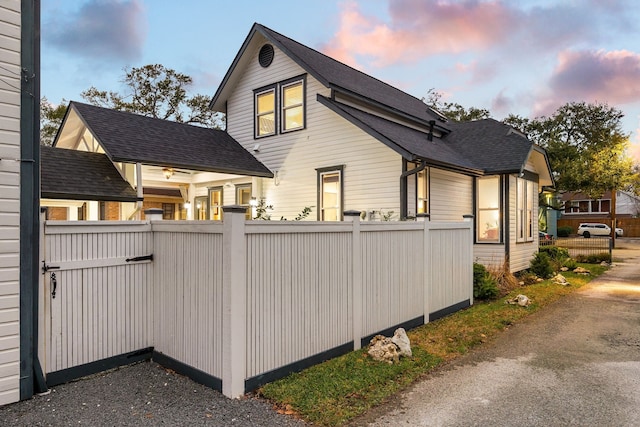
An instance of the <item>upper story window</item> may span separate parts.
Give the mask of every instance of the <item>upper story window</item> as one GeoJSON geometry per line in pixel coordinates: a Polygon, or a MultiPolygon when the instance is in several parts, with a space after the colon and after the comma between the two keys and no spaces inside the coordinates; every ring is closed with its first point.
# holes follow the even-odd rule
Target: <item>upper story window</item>
{"type": "Polygon", "coordinates": [[[276,133],[276,116],[275,118],[276,110],[276,98],[275,87],[256,93],[256,137],[260,137],[264,136],[273,135],[276,133]]]}
{"type": "Polygon", "coordinates": [[[258,138],[303,129],[305,125],[305,86],[306,78],[304,76],[280,82],[254,91],[255,103],[255,137],[258,138]]]}
{"type": "Polygon", "coordinates": [[[285,132],[303,128],[304,124],[304,90],[302,81],[298,81],[287,85],[283,85],[281,89],[282,97],[282,131],[285,132]]]}
{"type": "Polygon", "coordinates": [[[568,201],[565,205],[565,213],[569,214],[574,213],[589,213],[606,214],[610,213],[611,205],[611,199],[595,199],[593,200],[576,200],[568,201]]]}

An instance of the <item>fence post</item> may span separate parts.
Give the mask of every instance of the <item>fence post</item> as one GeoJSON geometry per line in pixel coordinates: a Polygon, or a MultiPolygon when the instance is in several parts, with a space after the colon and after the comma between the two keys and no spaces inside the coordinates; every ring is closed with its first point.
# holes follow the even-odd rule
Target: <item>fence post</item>
{"type": "Polygon", "coordinates": [[[429,323],[432,279],[432,260],[430,254],[430,214],[426,213],[419,213],[417,216],[417,222],[423,223],[423,265],[424,271],[423,275],[424,281],[423,300],[424,323],[429,323]]]}
{"type": "Polygon", "coordinates": [[[223,225],[223,315],[222,364],[223,368],[222,379],[222,391],[225,396],[235,398],[242,396],[245,391],[244,383],[246,378],[245,366],[246,362],[246,262],[245,219],[246,207],[235,205],[223,207],[224,216],[223,225]]]}
{"type": "Polygon", "coordinates": [[[362,274],[361,265],[361,255],[360,250],[361,246],[360,235],[360,211],[352,210],[348,210],[343,213],[346,222],[352,222],[353,226],[352,231],[352,290],[353,294],[352,298],[353,304],[352,310],[353,342],[354,350],[358,350],[361,348],[362,328],[363,306],[362,274]]]}
{"type": "Polygon", "coordinates": [[[473,221],[474,221],[474,214],[464,214],[463,217],[464,222],[470,223],[470,233],[471,255],[471,262],[468,268],[470,269],[469,278],[471,285],[469,292],[469,297],[470,305],[473,305],[474,301],[473,300],[474,296],[473,295],[473,247],[475,238],[473,221]]]}

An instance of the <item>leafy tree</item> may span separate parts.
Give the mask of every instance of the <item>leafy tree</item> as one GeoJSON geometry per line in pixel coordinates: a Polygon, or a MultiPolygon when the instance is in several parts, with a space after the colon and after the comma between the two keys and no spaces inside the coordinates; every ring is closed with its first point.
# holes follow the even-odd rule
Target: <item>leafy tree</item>
{"type": "Polygon", "coordinates": [[[627,152],[629,145],[629,135],[623,132],[621,121],[624,115],[621,111],[605,104],[588,104],[584,102],[574,102],[565,104],[556,110],[552,116],[535,118],[531,120],[512,115],[506,118],[504,122],[524,132],[530,139],[546,149],[552,170],[554,171],[557,189],[567,191],[580,191],[592,198],[600,198],[605,191],[619,189],[629,189],[638,178],[633,169],[633,162],[627,152]]]}
{"type": "Polygon", "coordinates": [[[40,143],[43,145],[51,146],[64,117],[66,112],[68,102],[64,98],[58,105],[54,105],[49,102],[46,97],[42,97],[40,104],[40,143]]]}
{"type": "Polygon", "coordinates": [[[82,98],[94,105],[141,114],[145,116],[184,123],[195,124],[212,128],[224,128],[223,117],[209,109],[209,99],[206,95],[197,94],[190,97],[187,93],[187,88],[193,83],[191,77],[159,64],[151,64],[136,68],[126,69],[123,81],[127,88],[127,92],[123,94],[112,91],[102,91],[92,87],[81,93],[82,98]]]}
{"type": "Polygon", "coordinates": [[[434,109],[449,119],[460,122],[478,120],[489,118],[491,117],[489,110],[474,107],[466,108],[457,103],[446,102],[442,101],[442,93],[438,92],[431,88],[427,93],[427,97],[422,99],[428,106],[434,109]]]}

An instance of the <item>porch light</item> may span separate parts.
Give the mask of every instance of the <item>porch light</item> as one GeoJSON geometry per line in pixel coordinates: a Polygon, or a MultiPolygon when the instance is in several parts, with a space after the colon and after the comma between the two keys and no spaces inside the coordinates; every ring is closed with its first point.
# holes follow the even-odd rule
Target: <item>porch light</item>
{"type": "Polygon", "coordinates": [[[188,209],[187,210],[191,209],[191,203],[189,202],[185,202],[183,205],[184,209],[188,209]]]}
{"type": "Polygon", "coordinates": [[[257,197],[251,197],[250,201],[249,202],[250,206],[254,207],[258,206],[258,202],[256,198],[257,197]]]}
{"type": "Polygon", "coordinates": [[[172,177],[174,173],[174,169],[165,167],[162,170],[164,176],[167,180],[171,178],[172,177]]]}

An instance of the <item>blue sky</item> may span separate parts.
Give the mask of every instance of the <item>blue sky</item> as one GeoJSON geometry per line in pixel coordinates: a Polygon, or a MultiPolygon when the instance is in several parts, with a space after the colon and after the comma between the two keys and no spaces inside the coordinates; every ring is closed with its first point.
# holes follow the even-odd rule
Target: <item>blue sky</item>
{"type": "Polygon", "coordinates": [[[213,95],[254,22],[259,23],[389,83],[419,98],[425,97],[431,88],[445,95],[443,99],[469,107],[488,108],[497,120],[511,113],[532,117],[551,114],[558,106],[571,101],[602,102],[625,112],[624,130],[631,134],[632,154],[640,161],[640,2],[611,0],[519,1],[389,0],[250,1],[166,0],[46,0],[41,7],[42,95],[55,105],[63,99],[81,101],[80,92],[92,86],[104,90],[123,91],[120,81],[126,68],[158,63],[193,77],[195,83],[189,92],[213,95]]]}

